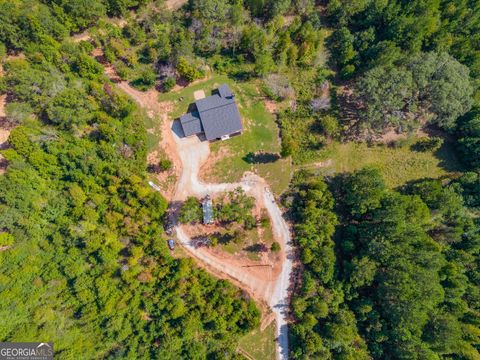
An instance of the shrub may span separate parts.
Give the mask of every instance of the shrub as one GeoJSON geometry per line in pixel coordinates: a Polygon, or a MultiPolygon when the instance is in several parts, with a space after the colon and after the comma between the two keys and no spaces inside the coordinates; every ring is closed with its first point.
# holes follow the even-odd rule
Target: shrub
{"type": "Polygon", "coordinates": [[[11,122],[19,124],[23,123],[27,119],[32,115],[33,111],[31,107],[28,103],[20,102],[13,102],[6,104],[5,109],[7,117],[11,122]]]}
{"type": "Polygon", "coordinates": [[[288,78],[284,76],[277,74],[268,74],[264,79],[264,87],[263,89],[266,95],[273,100],[277,101],[287,99],[291,99],[295,97],[295,91],[290,84],[288,78]]]}
{"type": "Polygon", "coordinates": [[[189,63],[185,58],[181,57],[180,57],[177,64],[177,68],[176,68],[181,77],[183,77],[186,81],[191,82],[202,77],[202,72],[189,63]]]}
{"type": "Polygon", "coordinates": [[[163,82],[163,88],[164,92],[168,92],[171,91],[176,84],[176,80],[175,77],[171,76],[168,76],[163,82]]]}
{"type": "Polygon", "coordinates": [[[280,244],[277,242],[273,242],[270,249],[273,252],[279,252],[281,249],[280,244]]]}
{"type": "Polygon", "coordinates": [[[270,224],[270,218],[266,215],[265,215],[261,217],[260,223],[262,228],[267,228],[270,224]]]}
{"type": "Polygon", "coordinates": [[[203,218],[203,213],[199,201],[194,197],[188,197],[186,201],[183,204],[180,210],[179,219],[180,223],[194,223],[201,222],[203,218]]]}
{"type": "Polygon", "coordinates": [[[161,159],[159,163],[159,167],[160,171],[167,171],[171,169],[173,165],[171,161],[168,159],[161,159]]]}
{"type": "Polygon", "coordinates": [[[130,76],[131,72],[131,69],[121,61],[116,61],[114,65],[116,73],[121,79],[125,81],[126,79],[127,81],[130,76]]]}
{"type": "Polygon", "coordinates": [[[145,91],[152,87],[155,83],[157,77],[155,72],[151,67],[147,66],[145,67],[141,67],[138,77],[134,80],[133,80],[131,84],[136,88],[142,91],[145,91]]]}
{"type": "Polygon", "coordinates": [[[321,117],[319,121],[319,124],[323,133],[327,136],[330,137],[334,137],[338,135],[340,130],[340,127],[337,119],[334,117],[330,115],[326,115],[322,117],[321,117]]]}
{"type": "Polygon", "coordinates": [[[244,220],[244,225],[245,229],[249,230],[254,228],[256,224],[256,220],[254,216],[250,215],[248,215],[244,220]]]}
{"type": "Polygon", "coordinates": [[[5,58],[7,53],[6,47],[4,43],[0,42],[0,60],[5,58]]]}
{"type": "Polygon", "coordinates": [[[412,150],[420,152],[433,151],[435,151],[439,149],[443,143],[443,139],[439,137],[430,137],[432,138],[425,137],[427,138],[422,138],[417,141],[416,143],[411,146],[412,150]]]}
{"type": "Polygon", "coordinates": [[[14,236],[9,233],[5,232],[1,232],[0,235],[0,246],[9,246],[13,244],[14,242],[14,236]]]}

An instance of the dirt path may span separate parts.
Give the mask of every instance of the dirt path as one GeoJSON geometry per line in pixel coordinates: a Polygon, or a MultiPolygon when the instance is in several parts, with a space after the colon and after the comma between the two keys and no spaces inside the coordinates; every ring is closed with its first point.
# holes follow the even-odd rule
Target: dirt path
{"type": "Polygon", "coordinates": [[[178,173],[177,182],[174,193],[171,199],[175,203],[179,203],[189,196],[203,197],[233,190],[238,187],[242,187],[245,191],[256,199],[257,203],[265,207],[271,219],[274,236],[281,245],[282,250],[280,255],[282,260],[281,272],[276,276],[268,276],[268,271],[253,267],[247,267],[234,261],[230,261],[217,257],[206,249],[196,248],[182,227],[174,222],[177,237],[189,254],[201,262],[208,269],[213,269],[213,273],[219,273],[232,279],[255,298],[268,304],[272,310],[277,323],[277,358],[282,359],[288,359],[288,339],[287,324],[289,304],[288,292],[292,273],[293,253],[289,228],[280,209],[277,204],[264,179],[252,173],[245,173],[241,181],[237,183],[220,183],[214,184],[202,182],[199,177],[202,165],[206,162],[210,154],[209,143],[196,137],[183,138],[181,127],[177,122],[168,121],[168,113],[171,109],[169,104],[158,102],[158,93],[154,89],[147,92],[141,92],[130,87],[127,82],[118,82],[117,86],[139,103],[146,110],[148,115],[152,117],[158,114],[162,121],[162,138],[161,145],[170,157],[178,173]]]}
{"type": "Polygon", "coordinates": [[[287,321],[289,305],[289,299],[288,292],[293,264],[293,251],[291,247],[291,241],[290,230],[277,204],[264,179],[252,173],[245,173],[241,181],[237,183],[222,183],[212,184],[202,182],[198,177],[202,164],[206,162],[210,153],[209,144],[195,136],[188,138],[181,137],[182,132],[179,123],[175,121],[172,125],[173,135],[182,164],[182,171],[174,198],[177,201],[183,201],[188,196],[204,197],[208,194],[212,196],[216,194],[242,187],[247,193],[255,197],[257,204],[262,204],[267,210],[272,221],[274,235],[280,243],[282,248],[282,268],[280,274],[274,279],[270,279],[260,276],[254,276],[249,270],[230,261],[225,262],[220,260],[208,252],[196,248],[180,226],[176,226],[177,237],[191,255],[212,267],[219,270],[244,284],[256,297],[266,301],[274,313],[277,323],[277,330],[278,344],[277,353],[279,359],[288,359],[288,342],[287,321]]]}

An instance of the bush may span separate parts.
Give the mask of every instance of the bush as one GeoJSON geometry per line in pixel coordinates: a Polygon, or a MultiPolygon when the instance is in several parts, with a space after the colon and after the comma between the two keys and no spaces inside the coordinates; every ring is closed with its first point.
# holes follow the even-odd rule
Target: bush
{"type": "Polygon", "coordinates": [[[121,79],[121,80],[125,81],[129,78],[131,73],[131,69],[121,61],[116,61],[114,65],[116,73],[121,79]]]}
{"type": "Polygon", "coordinates": [[[270,223],[270,218],[266,215],[265,215],[261,217],[260,223],[262,228],[265,228],[269,227],[270,223]]]}
{"type": "Polygon", "coordinates": [[[147,66],[141,68],[138,77],[134,80],[133,80],[131,84],[136,88],[142,91],[145,91],[149,89],[155,84],[156,78],[157,76],[155,72],[151,67],[147,66]]]}
{"type": "Polygon", "coordinates": [[[340,128],[338,121],[336,118],[330,115],[327,115],[320,118],[319,123],[321,129],[325,136],[331,137],[335,137],[339,134],[340,128]]]}
{"type": "Polygon", "coordinates": [[[432,138],[425,137],[427,138],[422,138],[417,141],[416,143],[411,146],[411,149],[418,152],[435,151],[439,149],[442,145],[443,143],[443,139],[439,137],[430,137],[432,138]]]}
{"type": "Polygon", "coordinates": [[[20,102],[12,102],[5,105],[5,109],[7,117],[11,122],[18,124],[22,123],[32,115],[33,111],[32,107],[28,103],[20,102]]]}
{"type": "Polygon", "coordinates": [[[273,252],[279,252],[281,249],[280,244],[277,242],[273,242],[270,249],[273,252]]]}
{"type": "Polygon", "coordinates": [[[0,42],[0,60],[4,59],[6,57],[7,53],[6,47],[4,43],[0,42]]]}
{"type": "Polygon", "coordinates": [[[0,235],[0,246],[9,246],[13,244],[14,242],[14,236],[9,233],[5,232],[1,232],[0,235]]]}
{"type": "Polygon", "coordinates": [[[227,223],[242,223],[246,229],[253,228],[256,222],[254,217],[250,215],[255,203],[254,198],[246,195],[243,189],[240,187],[228,193],[228,201],[217,204],[216,213],[216,218],[221,221],[227,223]]]}
{"type": "Polygon", "coordinates": [[[181,57],[180,57],[177,64],[177,68],[176,68],[181,77],[183,77],[186,81],[191,82],[202,77],[202,72],[189,63],[185,58],[181,57]]]}
{"type": "Polygon", "coordinates": [[[167,171],[171,169],[173,165],[171,161],[168,159],[161,159],[159,163],[159,167],[160,171],[167,171]]]}
{"type": "Polygon", "coordinates": [[[253,229],[254,228],[256,224],[256,220],[254,216],[250,215],[248,215],[244,220],[244,228],[247,230],[253,229]]]}
{"type": "Polygon", "coordinates": [[[196,223],[201,222],[203,218],[203,214],[202,209],[198,200],[194,197],[188,197],[186,201],[183,204],[180,210],[179,219],[180,223],[196,223]]]}
{"type": "Polygon", "coordinates": [[[286,99],[291,99],[295,97],[295,91],[290,84],[288,78],[284,76],[277,74],[268,74],[264,79],[264,86],[263,90],[267,96],[273,100],[278,101],[286,99]]]}
{"type": "Polygon", "coordinates": [[[162,82],[164,92],[167,92],[171,91],[176,84],[176,80],[175,77],[168,77],[162,82]]]}

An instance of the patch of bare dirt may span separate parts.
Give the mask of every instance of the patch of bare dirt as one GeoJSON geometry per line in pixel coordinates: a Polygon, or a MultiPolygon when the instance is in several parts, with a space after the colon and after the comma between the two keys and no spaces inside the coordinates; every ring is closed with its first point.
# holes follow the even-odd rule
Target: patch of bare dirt
{"type": "Polygon", "coordinates": [[[76,43],[83,41],[90,41],[91,39],[91,37],[87,30],[84,32],[76,34],[71,37],[71,40],[76,43]]]}
{"type": "Polygon", "coordinates": [[[395,142],[399,140],[403,140],[407,138],[407,135],[404,133],[400,133],[393,128],[389,128],[383,133],[377,141],[386,144],[390,144],[395,142]]]}
{"type": "Polygon", "coordinates": [[[7,94],[2,94],[4,95],[0,95],[0,118],[6,117],[6,113],[5,110],[7,94]]]}
{"type": "MultiPolygon", "coordinates": [[[[268,262],[264,263],[259,261],[251,260],[245,257],[240,257],[236,254],[231,254],[221,250],[219,247],[210,247],[203,246],[199,247],[195,247],[196,256],[208,260],[212,265],[216,267],[220,266],[225,268],[228,267],[228,272],[229,276],[238,279],[243,283],[241,287],[250,291],[254,294],[256,298],[264,300],[268,299],[272,296],[276,282],[281,270],[281,262],[268,262]]],[[[188,226],[182,226],[182,230],[190,239],[195,237],[196,233],[191,230],[188,226]]]]}
{"type": "Polygon", "coordinates": [[[321,168],[328,167],[332,166],[333,162],[333,160],[331,159],[327,159],[327,160],[319,162],[311,163],[313,164],[308,164],[307,167],[321,168]]]}
{"type": "Polygon", "coordinates": [[[167,9],[172,10],[176,10],[178,9],[188,2],[188,0],[167,0],[165,3],[167,9]]]}
{"type": "Polygon", "coordinates": [[[285,15],[284,17],[283,15],[284,22],[284,26],[288,26],[292,24],[296,17],[295,15],[285,15]]]}
{"type": "Polygon", "coordinates": [[[274,101],[267,99],[265,99],[264,102],[265,107],[267,110],[268,111],[273,114],[277,113],[277,103],[274,101]]]}

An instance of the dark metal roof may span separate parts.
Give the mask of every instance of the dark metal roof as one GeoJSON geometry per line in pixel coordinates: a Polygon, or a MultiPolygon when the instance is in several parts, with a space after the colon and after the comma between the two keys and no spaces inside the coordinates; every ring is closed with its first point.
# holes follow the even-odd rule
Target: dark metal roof
{"type": "Polygon", "coordinates": [[[224,84],[218,88],[218,91],[221,97],[226,98],[233,97],[233,95],[228,85],[224,84]]]}
{"type": "Polygon", "coordinates": [[[233,95],[228,86],[225,84],[219,87],[217,93],[211,96],[195,101],[198,112],[188,113],[182,116],[180,119],[185,135],[189,136],[203,131],[207,140],[213,140],[221,137],[225,135],[230,135],[239,132],[243,129],[238,109],[233,95]]]}
{"type": "Polygon", "coordinates": [[[224,84],[218,88],[217,93],[209,97],[196,101],[196,105],[199,112],[205,135],[208,140],[212,140],[241,131],[243,129],[238,109],[233,95],[228,85],[224,84]]]}
{"type": "Polygon", "coordinates": [[[212,201],[208,195],[204,200],[202,204],[203,214],[203,223],[205,224],[209,224],[213,222],[213,206],[212,201]]]}
{"type": "Polygon", "coordinates": [[[181,116],[180,120],[184,133],[185,136],[190,136],[202,132],[202,126],[199,115],[197,112],[190,112],[192,113],[187,113],[181,116]]]}
{"type": "Polygon", "coordinates": [[[220,106],[201,112],[200,114],[205,134],[207,140],[212,140],[223,137],[222,136],[236,133],[242,130],[242,125],[239,112],[235,103],[231,103],[220,106]]]}

